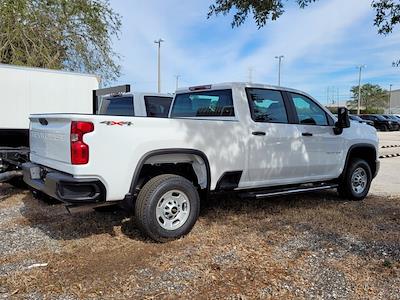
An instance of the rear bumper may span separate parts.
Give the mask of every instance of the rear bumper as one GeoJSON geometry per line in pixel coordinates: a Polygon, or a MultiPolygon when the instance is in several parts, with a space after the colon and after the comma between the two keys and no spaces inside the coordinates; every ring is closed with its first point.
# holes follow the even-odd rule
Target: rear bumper
{"type": "Polygon", "coordinates": [[[106,196],[106,191],[104,186],[100,180],[92,178],[78,179],[68,174],[67,174],[53,170],[49,170],[44,168],[39,165],[32,163],[26,163],[22,165],[24,181],[31,187],[63,202],[70,204],[83,204],[100,203],[105,202],[106,196]],[[40,170],[40,176],[33,176],[36,178],[32,178],[32,174],[38,174],[37,170],[40,170]]]}

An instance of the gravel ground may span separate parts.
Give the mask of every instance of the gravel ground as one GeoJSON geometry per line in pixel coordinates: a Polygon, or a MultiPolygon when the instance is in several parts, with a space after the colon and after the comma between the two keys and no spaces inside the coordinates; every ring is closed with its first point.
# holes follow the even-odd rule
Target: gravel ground
{"type": "Polygon", "coordinates": [[[381,172],[374,185],[370,196],[364,202],[350,202],[339,199],[335,192],[329,191],[306,195],[258,200],[248,200],[217,198],[203,206],[200,218],[190,235],[182,239],[165,244],[158,244],[144,238],[137,229],[132,217],[117,209],[102,213],[93,211],[70,215],[61,204],[34,199],[29,192],[16,189],[0,183],[0,299],[124,299],[128,298],[149,299],[223,299],[400,299],[400,185],[396,184],[397,177],[392,174],[400,162],[400,157],[383,161],[381,172]]]}

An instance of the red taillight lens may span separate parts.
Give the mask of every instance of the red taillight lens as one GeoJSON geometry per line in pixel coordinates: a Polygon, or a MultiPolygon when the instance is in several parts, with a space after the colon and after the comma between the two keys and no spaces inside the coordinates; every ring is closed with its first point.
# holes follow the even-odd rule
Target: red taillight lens
{"type": "Polygon", "coordinates": [[[76,165],[87,164],[89,161],[89,146],[83,142],[83,135],[90,132],[94,131],[94,126],[92,122],[71,121],[71,132],[70,136],[71,150],[71,164],[76,165]]]}

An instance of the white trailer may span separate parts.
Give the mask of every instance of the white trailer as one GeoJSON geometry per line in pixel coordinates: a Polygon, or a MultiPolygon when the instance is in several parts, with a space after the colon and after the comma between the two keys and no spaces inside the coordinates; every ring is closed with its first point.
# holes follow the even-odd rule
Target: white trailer
{"type": "Polygon", "coordinates": [[[99,79],[96,75],[37,68],[23,67],[11,65],[0,64],[0,182],[8,180],[18,175],[18,165],[26,160],[29,149],[29,115],[33,113],[41,113],[45,112],[50,113],[64,112],[93,114],[93,90],[99,89],[99,79]]]}
{"type": "Polygon", "coordinates": [[[29,129],[29,115],[33,113],[55,113],[60,112],[83,113],[92,113],[93,109],[92,104],[92,91],[98,89],[99,85],[99,78],[94,75],[70,72],[36,68],[31,68],[0,64],[0,129],[29,129]]]}

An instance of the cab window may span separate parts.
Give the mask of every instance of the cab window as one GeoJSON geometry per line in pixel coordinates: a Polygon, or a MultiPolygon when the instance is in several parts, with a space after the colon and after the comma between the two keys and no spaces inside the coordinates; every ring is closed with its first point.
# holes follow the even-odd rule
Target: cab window
{"type": "Polygon", "coordinates": [[[172,100],[172,97],[149,96],[148,96],[145,96],[144,99],[145,99],[145,103],[147,115],[149,117],[154,117],[167,118],[172,100]]]}
{"type": "Polygon", "coordinates": [[[328,121],[326,112],[318,105],[314,101],[309,98],[299,94],[294,93],[290,93],[293,101],[298,119],[300,124],[307,125],[313,125],[326,126],[328,125],[328,121]]]}
{"type": "Polygon", "coordinates": [[[288,119],[286,110],[283,98],[281,92],[272,90],[249,88],[247,90],[252,119],[256,122],[281,123],[288,123],[288,119]]]}
{"type": "Polygon", "coordinates": [[[107,97],[101,101],[100,109],[98,114],[101,115],[125,116],[134,116],[133,96],[115,96],[111,97],[107,97]]]}
{"type": "Polygon", "coordinates": [[[211,90],[213,91],[191,92],[192,93],[177,94],[171,111],[171,118],[178,117],[235,117],[232,95],[232,90],[211,90]]]}

